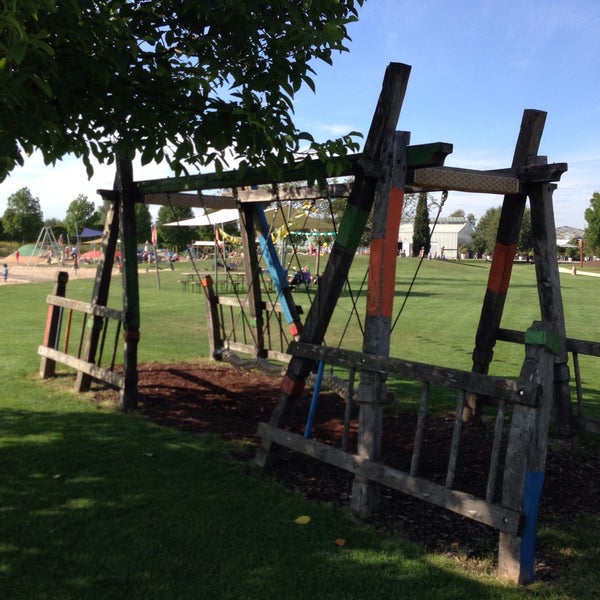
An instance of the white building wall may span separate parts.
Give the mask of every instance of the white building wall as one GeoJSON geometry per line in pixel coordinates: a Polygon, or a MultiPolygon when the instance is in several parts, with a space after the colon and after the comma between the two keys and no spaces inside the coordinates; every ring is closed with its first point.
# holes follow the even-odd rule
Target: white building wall
{"type": "MultiPolygon", "coordinates": [[[[470,223],[463,221],[445,223],[443,222],[437,224],[431,237],[431,256],[441,258],[443,249],[443,253],[446,258],[453,259],[458,258],[458,249],[463,242],[470,246],[473,229],[470,223]]],[[[401,249],[408,256],[412,255],[413,222],[401,224],[398,236],[398,242],[401,249]]],[[[429,224],[431,229],[433,224],[429,224]]]]}

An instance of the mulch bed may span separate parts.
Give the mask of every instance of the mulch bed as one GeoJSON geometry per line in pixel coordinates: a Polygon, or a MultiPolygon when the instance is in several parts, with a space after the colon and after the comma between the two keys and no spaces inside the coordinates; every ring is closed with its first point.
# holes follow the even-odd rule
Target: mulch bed
{"type": "MultiPolygon", "coordinates": [[[[280,382],[255,371],[241,371],[220,363],[145,364],[139,367],[139,406],[142,413],[153,422],[191,433],[211,433],[225,440],[258,443],[256,433],[259,422],[268,421],[278,397],[280,382]]],[[[368,521],[383,531],[398,531],[430,551],[459,553],[473,558],[489,556],[497,549],[498,533],[493,529],[419,500],[383,487],[381,507],[368,521]]],[[[583,513],[597,514],[600,494],[600,455],[571,450],[552,443],[548,455],[546,476],[540,516],[541,521],[570,521],[577,515],[583,513]]],[[[283,449],[278,449],[275,460],[265,473],[314,500],[338,506],[349,506],[352,481],[350,473],[283,449]]],[[[462,490],[484,495],[488,468],[492,429],[487,425],[467,426],[463,430],[455,486],[462,490]]],[[[420,472],[428,478],[443,483],[454,414],[428,419],[420,472]]],[[[409,470],[416,416],[408,414],[385,417],[382,449],[384,462],[403,470],[409,470]]],[[[312,438],[339,447],[342,439],[344,402],[332,393],[320,398],[312,438]]],[[[308,393],[290,407],[285,427],[297,432],[303,432],[310,401],[308,393]]],[[[539,546],[540,570],[552,577],[552,560],[539,546]]],[[[239,459],[252,460],[253,447],[239,459]]],[[[356,419],[351,430],[351,440],[356,434],[356,419]]],[[[97,392],[99,400],[104,392],[97,392]]]]}

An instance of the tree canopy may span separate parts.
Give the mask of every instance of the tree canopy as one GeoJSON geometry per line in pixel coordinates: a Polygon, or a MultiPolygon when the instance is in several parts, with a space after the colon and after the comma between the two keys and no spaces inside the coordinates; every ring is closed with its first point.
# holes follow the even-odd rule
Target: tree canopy
{"type": "Polygon", "coordinates": [[[590,206],[586,209],[584,214],[587,225],[584,237],[586,246],[586,250],[588,253],[595,252],[600,252],[600,191],[594,192],[590,201],[590,206]]]}
{"type": "MultiPolygon", "coordinates": [[[[502,207],[490,207],[479,220],[476,224],[472,238],[472,245],[473,249],[477,255],[490,254],[494,252],[502,207]]],[[[533,237],[531,221],[531,212],[529,208],[525,208],[519,233],[519,238],[517,244],[517,251],[521,253],[529,255],[533,250],[533,237]]]]}
{"type": "Polygon", "coordinates": [[[94,202],[90,201],[86,195],[79,194],[76,199],[71,202],[67,209],[64,224],[68,234],[73,237],[77,237],[82,230],[86,227],[93,228],[98,226],[99,216],[94,202]]]}
{"type": "Polygon", "coordinates": [[[22,188],[15,193],[9,196],[7,200],[7,207],[3,215],[2,220],[5,236],[9,239],[23,241],[36,240],[43,226],[43,214],[41,210],[39,199],[35,198],[28,188],[22,188]]]}
{"type": "Polygon", "coordinates": [[[39,148],[48,165],[70,152],[83,160],[91,176],[93,157],[103,164],[113,162],[115,152],[126,158],[141,152],[142,164],[165,160],[180,174],[188,165],[204,165],[214,162],[218,172],[229,153],[241,160],[241,170],[262,163],[273,170],[296,157],[302,143],[311,144],[317,152],[342,154],[357,147],[352,134],[318,145],[309,134],[298,130],[292,120],[294,96],[304,84],[314,89],[312,60],[331,62],[334,51],[346,51],[347,25],[357,19],[357,10],[365,0],[221,0],[218,4],[201,0],[72,0],[21,0],[7,3],[0,17],[0,182],[26,155],[39,148]]]}
{"type": "Polygon", "coordinates": [[[415,215],[413,233],[413,256],[419,256],[422,251],[426,256],[429,252],[430,248],[429,211],[428,206],[428,194],[424,192],[419,193],[415,215]]]}

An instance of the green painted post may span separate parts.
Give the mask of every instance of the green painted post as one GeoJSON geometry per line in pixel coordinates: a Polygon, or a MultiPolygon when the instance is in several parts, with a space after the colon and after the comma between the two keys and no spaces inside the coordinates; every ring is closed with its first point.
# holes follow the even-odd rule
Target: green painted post
{"type": "Polygon", "coordinates": [[[117,188],[120,198],[119,207],[122,248],[122,263],[123,303],[125,315],[124,336],[124,387],[121,391],[121,408],[126,411],[134,409],[137,404],[137,350],[140,334],[139,284],[138,279],[137,246],[137,236],[135,206],[136,193],[133,178],[132,164],[130,159],[117,157],[117,188]]]}

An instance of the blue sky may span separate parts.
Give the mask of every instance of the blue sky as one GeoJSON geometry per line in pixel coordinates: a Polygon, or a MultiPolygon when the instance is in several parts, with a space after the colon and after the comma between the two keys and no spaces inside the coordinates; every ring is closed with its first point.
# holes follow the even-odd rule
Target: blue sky
{"type": "MultiPolygon", "coordinates": [[[[388,62],[403,62],[413,67],[397,129],[411,131],[411,144],[440,141],[453,143],[454,151],[445,162],[449,166],[478,169],[509,168],[524,108],[544,109],[548,114],[540,151],[551,162],[566,162],[570,165],[554,194],[556,224],[585,228],[584,212],[594,191],[600,190],[600,3],[596,0],[546,0],[542,2],[442,0],[367,0],[359,13],[360,21],[350,26],[350,52],[335,56],[333,66],[317,65],[316,94],[304,89],[295,99],[296,125],[321,140],[356,130],[367,133],[388,62]]],[[[90,182],[82,165],[67,158],[55,168],[45,167],[37,154],[0,185],[0,215],[4,212],[8,196],[26,185],[39,200],[45,217],[62,218],[70,202],[80,193],[97,202],[96,188],[111,188],[114,175],[113,167],[99,167],[90,182]]],[[[444,211],[446,215],[460,208],[479,217],[489,208],[502,204],[501,196],[450,193],[444,211]]],[[[171,175],[167,166],[137,168],[133,175],[140,180],[171,175]]]]}

